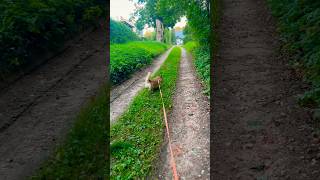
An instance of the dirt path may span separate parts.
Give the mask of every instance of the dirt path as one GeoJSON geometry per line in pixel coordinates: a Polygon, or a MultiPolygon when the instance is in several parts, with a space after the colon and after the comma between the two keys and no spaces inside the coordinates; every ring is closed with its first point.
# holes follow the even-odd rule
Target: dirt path
{"type": "Polygon", "coordinates": [[[265,180],[270,179],[275,180],[279,179],[302,180],[315,180],[320,178],[319,153],[319,139],[311,139],[312,132],[310,115],[307,111],[297,105],[296,96],[302,93],[306,87],[295,75],[288,65],[288,60],[278,56],[279,40],[275,30],[274,19],[270,16],[265,0],[223,0],[223,12],[220,29],[220,47],[218,56],[215,60],[214,87],[212,100],[213,104],[212,121],[212,142],[211,161],[212,165],[211,178],[216,180],[231,179],[252,180],[250,179],[265,180]]]}
{"type": "Polygon", "coordinates": [[[79,111],[81,106],[92,96],[94,96],[99,88],[106,79],[106,48],[105,31],[101,29],[88,34],[77,42],[62,54],[51,60],[46,64],[22,78],[4,90],[1,90],[0,97],[0,179],[23,179],[32,174],[48,156],[57,143],[61,141],[66,133],[69,129],[75,116],[79,111]]]}
{"type": "Polygon", "coordinates": [[[151,65],[133,74],[130,79],[127,80],[123,83],[122,84],[115,87],[111,90],[110,99],[110,120],[112,124],[120,115],[126,111],[130,103],[135,96],[144,86],[145,77],[149,71],[151,72],[155,72],[159,69],[162,64],[166,59],[170,52],[171,52],[172,48],[166,51],[166,52],[155,59],[151,65]]]}
{"type": "MultiPolygon", "coordinates": [[[[209,141],[210,137],[209,120],[209,101],[202,93],[202,88],[200,84],[200,80],[197,79],[194,67],[192,63],[192,57],[182,48],[182,56],[177,84],[177,88],[175,93],[173,109],[168,118],[174,154],[178,172],[180,179],[209,179],[209,141]]],[[[170,156],[167,144],[162,148],[159,170],[159,179],[172,179],[172,172],[170,164],[170,156]]]]}

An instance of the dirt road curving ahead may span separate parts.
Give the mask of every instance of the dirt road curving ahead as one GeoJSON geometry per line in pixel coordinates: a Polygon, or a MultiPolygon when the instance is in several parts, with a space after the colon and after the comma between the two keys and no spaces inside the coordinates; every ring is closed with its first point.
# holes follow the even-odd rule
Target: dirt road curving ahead
{"type": "Polygon", "coordinates": [[[70,128],[81,107],[87,102],[90,97],[95,96],[99,88],[106,81],[106,45],[105,30],[99,29],[90,33],[76,41],[65,51],[61,54],[17,81],[7,88],[0,91],[0,179],[7,179],[14,180],[23,179],[32,174],[49,155],[55,147],[57,143],[61,141],[70,128]]]}

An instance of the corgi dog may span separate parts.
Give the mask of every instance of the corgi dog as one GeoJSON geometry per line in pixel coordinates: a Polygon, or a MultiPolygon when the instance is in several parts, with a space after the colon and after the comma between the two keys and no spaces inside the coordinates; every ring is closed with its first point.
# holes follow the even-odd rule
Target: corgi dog
{"type": "Polygon", "coordinates": [[[162,80],[163,80],[161,76],[158,76],[153,79],[150,79],[151,73],[152,72],[148,72],[147,76],[145,80],[145,87],[148,88],[150,89],[148,90],[154,90],[158,89],[160,84],[161,84],[162,80]]]}

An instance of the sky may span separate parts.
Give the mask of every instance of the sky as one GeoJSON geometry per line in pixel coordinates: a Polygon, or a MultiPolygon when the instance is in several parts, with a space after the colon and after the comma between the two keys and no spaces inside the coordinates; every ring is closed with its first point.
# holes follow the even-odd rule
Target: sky
{"type": "MultiPolygon", "coordinates": [[[[123,18],[128,20],[135,9],[134,3],[135,2],[138,0],[133,0],[134,2],[131,1],[127,0],[111,0],[110,3],[110,17],[116,20],[120,20],[120,17],[124,17],[123,18]]],[[[185,17],[181,18],[181,21],[176,24],[175,27],[177,26],[184,27],[186,24],[187,19],[185,17]]],[[[154,29],[155,28],[145,27],[144,32],[149,31],[153,31],[154,29]]]]}
{"type": "Polygon", "coordinates": [[[127,0],[111,0],[110,3],[110,15],[112,19],[118,20],[120,17],[121,16],[126,19],[129,19],[130,15],[131,14],[133,13],[135,8],[134,3],[134,2],[127,0]]]}
{"type": "Polygon", "coordinates": [[[187,22],[187,18],[186,17],[182,17],[180,21],[176,23],[174,27],[184,27],[185,26],[187,22]]]}

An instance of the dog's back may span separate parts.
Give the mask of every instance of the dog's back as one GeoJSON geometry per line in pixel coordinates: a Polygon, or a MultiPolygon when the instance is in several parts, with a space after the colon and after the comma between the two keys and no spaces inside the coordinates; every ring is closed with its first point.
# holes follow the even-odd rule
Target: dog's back
{"type": "Polygon", "coordinates": [[[148,72],[147,76],[145,80],[145,87],[148,88],[150,89],[148,90],[153,90],[158,89],[160,84],[162,81],[163,80],[161,76],[158,76],[153,79],[150,78],[151,74],[151,72],[148,72]]]}
{"type": "Polygon", "coordinates": [[[151,85],[151,90],[155,90],[159,88],[160,83],[162,82],[162,78],[159,76],[155,77],[155,78],[151,80],[149,78],[150,87],[151,85]]]}

